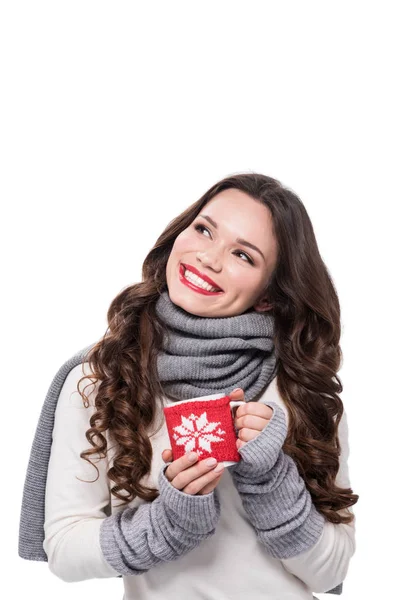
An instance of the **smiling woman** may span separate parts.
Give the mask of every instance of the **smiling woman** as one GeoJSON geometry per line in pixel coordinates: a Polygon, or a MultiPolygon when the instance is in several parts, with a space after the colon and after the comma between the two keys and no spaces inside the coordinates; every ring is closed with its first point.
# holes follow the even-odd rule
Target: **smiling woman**
{"type": "MultiPolygon", "coordinates": [[[[301,200],[277,180],[257,173],[234,175],[218,182],[167,226],[143,262],[143,281],[127,287],[112,301],[108,311],[108,328],[102,338],[67,361],[55,376],[38,425],[27,474],[21,517],[19,554],[25,559],[48,560],[51,571],[67,582],[99,577],[124,576],[125,600],[176,599],[177,582],[191,600],[214,597],[242,600],[244,591],[254,600],[290,597],[311,600],[313,591],[339,593],[355,548],[355,517],[351,508],[359,498],[351,489],[348,473],[348,436],[338,371],[341,364],[339,299],[318,249],[310,219],[301,200]],[[217,393],[231,394],[236,387],[244,400],[237,417],[239,463],[220,471],[206,461],[187,455],[171,462],[170,442],[163,417],[164,404],[217,393]],[[240,586],[230,574],[240,555],[240,586]]],[[[212,449],[214,422],[205,433],[212,449]]]]}
{"type": "Polygon", "coordinates": [[[259,200],[238,189],[231,188],[219,192],[209,201],[200,215],[177,236],[168,259],[166,270],[167,285],[170,297],[173,302],[187,311],[200,316],[223,317],[241,314],[252,308],[257,311],[269,310],[271,306],[262,299],[263,292],[276,264],[277,256],[277,242],[275,238],[271,213],[267,206],[259,200]],[[223,291],[217,292],[205,287],[205,282],[223,291]],[[181,270],[183,264],[185,269],[184,280],[181,270]],[[244,253],[243,246],[250,249],[244,253]]]}

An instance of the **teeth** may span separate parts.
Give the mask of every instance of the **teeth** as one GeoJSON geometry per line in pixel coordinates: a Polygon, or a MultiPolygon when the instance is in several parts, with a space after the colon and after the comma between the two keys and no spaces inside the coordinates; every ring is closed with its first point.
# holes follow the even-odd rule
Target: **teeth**
{"type": "Polygon", "coordinates": [[[193,273],[188,270],[185,270],[184,275],[184,277],[199,287],[200,287],[208,291],[216,291],[219,289],[213,287],[193,273]]]}

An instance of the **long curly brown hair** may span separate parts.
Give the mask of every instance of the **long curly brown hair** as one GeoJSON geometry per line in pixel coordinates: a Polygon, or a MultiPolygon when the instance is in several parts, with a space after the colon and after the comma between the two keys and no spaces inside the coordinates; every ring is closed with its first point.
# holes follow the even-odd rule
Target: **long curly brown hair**
{"type": "MultiPolygon", "coordinates": [[[[153,454],[148,431],[154,424],[158,399],[164,394],[157,373],[156,362],[158,350],[162,347],[165,326],[156,316],[155,305],[160,293],[166,289],[166,265],[176,237],[191,224],[206,204],[219,192],[234,187],[264,204],[270,210],[278,251],[276,265],[262,296],[271,304],[275,322],[274,340],[277,360],[277,379],[278,389],[287,406],[289,415],[288,434],[282,449],[294,460],[318,511],[331,523],[350,523],[355,517],[347,508],[355,504],[360,496],[335,485],[341,450],[338,435],[338,427],[344,408],[339,396],[343,388],[337,373],[343,356],[339,345],[341,332],[339,299],[327,268],[320,255],[310,219],[300,198],[275,179],[258,173],[245,173],[227,177],[214,185],[201,197],[168,225],[146,257],[142,267],[142,282],[129,286],[121,291],[112,302],[107,313],[108,326],[103,338],[90,349],[85,358],[90,368],[90,380],[96,385],[95,408],[86,437],[92,448],[81,453],[82,458],[93,464],[88,457],[96,453],[101,458],[107,455],[107,441],[103,432],[107,431],[116,448],[113,465],[108,471],[108,478],[114,482],[111,493],[126,504],[136,497],[152,502],[159,494],[158,490],[144,485],[139,481],[150,472],[153,454]]],[[[85,406],[89,405],[88,397],[79,387],[86,375],[77,384],[85,406]]]]}

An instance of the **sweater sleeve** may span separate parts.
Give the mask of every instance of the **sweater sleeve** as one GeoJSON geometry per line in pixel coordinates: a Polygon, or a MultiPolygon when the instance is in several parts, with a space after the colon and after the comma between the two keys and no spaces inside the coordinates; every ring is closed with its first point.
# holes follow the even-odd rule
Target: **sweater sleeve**
{"type": "MultiPolygon", "coordinates": [[[[350,559],[355,550],[354,535],[354,524],[331,524],[316,510],[309,493],[293,459],[282,451],[282,446],[287,434],[286,416],[281,408],[276,402],[266,402],[273,410],[272,418],[257,438],[248,442],[239,451],[243,460],[231,469],[233,481],[242,499],[243,505],[260,541],[270,555],[280,559],[285,569],[299,578],[314,592],[325,592],[342,583],[346,575],[350,559]]],[[[342,417],[339,427],[339,436],[342,450],[340,460],[340,468],[337,479],[338,485],[349,488],[347,462],[348,452],[346,419],[342,417]]]]}
{"type": "Polygon", "coordinates": [[[107,473],[109,466],[107,458],[90,457],[99,471],[98,478],[96,469],[80,457],[81,451],[92,448],[85,435],[90,425],[89,421],[96,408],[89,393],[90,406],[85,408],[76,387],[79,379],[84,374],[80,364],[68,374],[57,403],[46,486],[44,531],[45,535],[43,545],[51,572],[64,581],[71,582],[95,578],[115,577],[124,574],[140,574],[162,561],[173,560],[196,546],[213,532],[220,513],[220,505],[216,491],[200,496],[189,495],[173,487],[164,475],[167,464],[159,473],[160,496],[151,503],[146,503],[134,508],[129,505],[119,513],[110,515],[111,495],[107,473]]]}
{"type": "MultiPolygon", "coordinates": [[[[316,544],[308,550],[298,555],[281,561],[284,568],[289,572],[301,579],[315,592],[323,593],[339,585],[345,580],[349,567],[350,561],[356,550],[356,542],[355,538],[356,530],[356,516],[352,507],[339,512],[345,514],[352,514],[354,518],[351,523],[345,523],[335,524],[325,521],[322,535],[316,544]]],[[[351,488],[349,476],[348,458],[350,453],[347,415],[344,411],[338,427],[338,432],[341,449],[339,460],[339,468],[335,482],[337,486],[346,489],[351,488]]]]}
{"type": "Polygon", "coordinates": [[[100,542],[103,553],[110,565],[123,575],[140,575],[161,562],[173,561],[196,547],[204,540],[213,534],[220,514],[220,502],[216,491],[202,495],[190,495],[176,489],[165,476],[166,465],[160,472],[159,478],[160,494],[153,502],[144,504],[136,508],[128,508],[118,514],[109,517],[103,521],[100,532],[100,542]]]}

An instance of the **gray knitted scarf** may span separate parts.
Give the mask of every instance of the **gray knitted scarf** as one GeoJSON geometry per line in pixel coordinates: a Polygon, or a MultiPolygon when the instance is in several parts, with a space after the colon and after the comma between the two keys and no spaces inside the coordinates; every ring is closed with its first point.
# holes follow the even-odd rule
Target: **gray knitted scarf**
{"type": "MultiPolygon", "coordinates": [[[[176,305],[170,300],[168,291],[164,291],[157,300],[156,313],[167,326],[167,333],[162,350],[157,357],[157,370],[167,396],[179,400],[219,392],[227,394],[237,387],[241,387],[245,393],[247,401],[251,400],[266,387],[275,375],[276,362],[273,341],[273,318],[271,314],[252,311],[233,317],[210,318],[194,316],[176,305]]],[[[28,560],[47,561],[47,556],[43,548],[44,534],[45,493],[56,406],[61,389],[69,372],[83,361],[93,344],[78,352],[61,366],[51,384],[43,404],[31,449],[24,486],[19,529],[19,556],[28,560]]]]}
{"type": "Polygon", "coordinates": [[[156,304],[156,314],[168,327],[162,350],[157,357],[157,370],[165,392],[172,399],[181,400],[219,392],[228,394],[236,387],[243,388],[247,401],[253,400],[269,383],[274,377],[276,362],[273,339],[274,329],[274,317],[268,313],[259,313],[253,310],[236,316],[226,317],[207,318],[190,314],[172,302],[166,290],[160,296],[156,304]]]}

